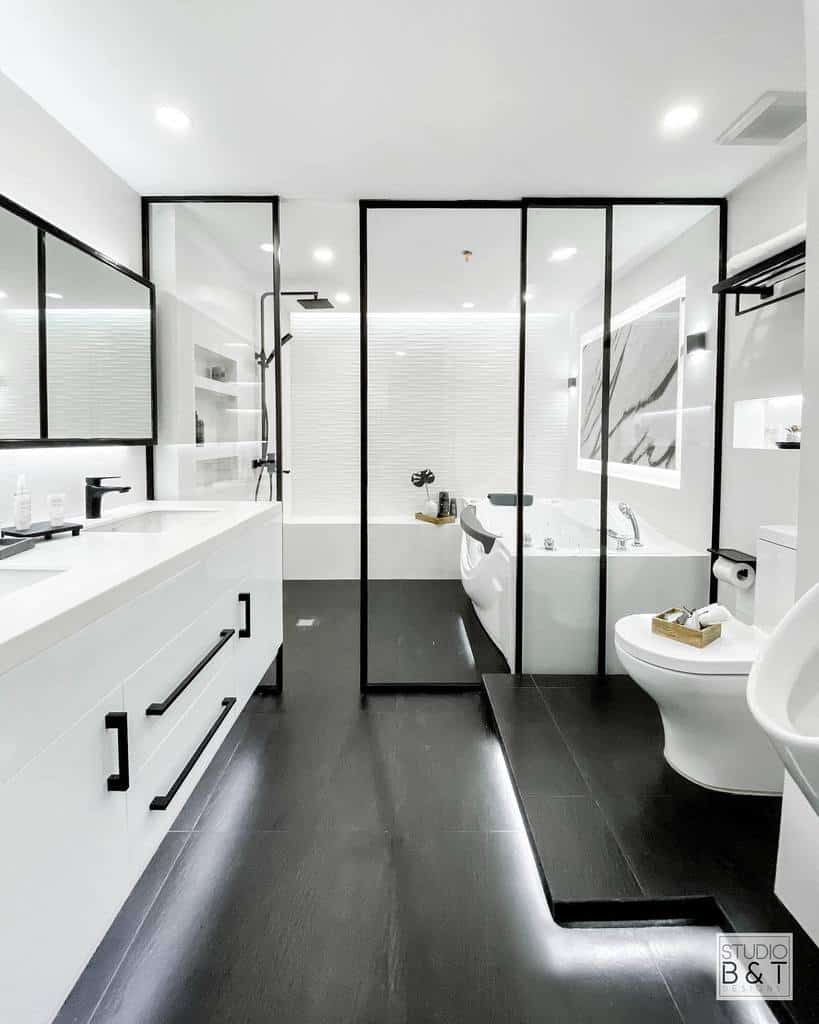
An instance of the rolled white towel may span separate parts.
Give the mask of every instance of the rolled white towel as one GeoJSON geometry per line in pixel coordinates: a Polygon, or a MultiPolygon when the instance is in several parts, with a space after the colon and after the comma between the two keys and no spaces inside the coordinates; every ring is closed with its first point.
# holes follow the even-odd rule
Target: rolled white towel
{"type": "Polygon", "coordinates": [[[715,604],[705,609],[698,615],[699,621],[701,626],[713,625],[729,621],[732,617],[730,612],[723,605],[715,604]]]}
{"type": "Polygon", "coordinates": [[[749,249],[735,255],[728,260],[727,267],[727,273],[729,277],[752,265],[757,263],[769,256],[775,255],[806,239],[806,223],[801,223],[785,232],[749,249]]]}

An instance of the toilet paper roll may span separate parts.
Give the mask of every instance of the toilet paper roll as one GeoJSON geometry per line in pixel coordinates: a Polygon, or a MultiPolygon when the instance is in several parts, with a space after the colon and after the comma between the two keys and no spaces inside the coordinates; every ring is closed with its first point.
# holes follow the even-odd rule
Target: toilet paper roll
{"type": "Polygon", "coordinates": [[[713,575],[722,582],[739,590],[748,590],[754,583],[756,571],[747,563],[736,562],[720,557],[715,562],[713,568],[713,575]]]}

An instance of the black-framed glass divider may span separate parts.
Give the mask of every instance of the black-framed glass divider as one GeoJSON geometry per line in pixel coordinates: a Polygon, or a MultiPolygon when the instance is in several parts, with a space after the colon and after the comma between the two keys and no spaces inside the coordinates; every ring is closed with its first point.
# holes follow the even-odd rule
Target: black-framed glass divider
{"type": "MultiPolygon", "coordinates": [[[[611,209],[605,206],[567,207],[546,205],[526,208],[524,487],[522,544],[497,599],[515,608],[508,595],[515,585],[514,569],[520,565],[522,600],[519,671],[547,674],[596,674],[601,583],[601,475],[577,473],[577,448],[601,462],[604,381],[606,377],[603,340],[607,309],[606,273],[611,209]],[[600,332],[592,358],[582,365],[578,361],[581,313],[585,310],[600,332]]],[[[514,651],[512,637],[502,639],[514,651]]]]}
{"type": "MultiPolygon", "coordinates": [[[[155,498],[206,501],[270,501],[282,499],[282,465],[278,455],[282,431],[278,197],[266,196],[151,196],[142,198],[143,271],[156,283],[157,303],[159,423],[156,447],[148,451],[149,493],[155,498]]],[[[256,607],[263,609],[280,597],[269,579],[255,580],[256,607]]],[[[281,649],[276,664],[276,678],[259,689],[280,693],[284,659],[281,649]]]]}
{"type": "MultiPolygon", "coordinates": [[[[719,301],[711,289],[720,278],[720,207],[704,204],[654,206],[615,205],[613,212],[613,250],[608,472],[608,553],[605,670],[609,675],[626,671],[617,653],[616,624],[626,616],[653,613],[673,607],[700,608],[709,602],[711,571],[709,548],[719,546],[712,536],[715,486],[715,411],[719,301]]],[[[580,311],[580,364],[589,361],[597,344],[594,316],[586,309],[580,311]]],[[[598,469],[578,450],[578,474],[598,469]]]]}
{"type": "Polygon", "coordinates": [[[712,284],[726,275],[727,203],[723,198],[582,198],[526,198],[519,203],[362,201],[360,205],[361,285],[361,690],[473,687],[487,671],[604,676],[622,671],[614,647],[617,620],[675,605],[700,606],[715,596],[709,548],[719,547],[722,447],[725,298],[712,296],[712,284]],[[457,526],[413,521],[419,509],[434,518],[445,512],[440,492],[457,501],[457,526]]]}
{"type": "Polygon", "coordinates": [[[281,466],[274,460],[280,374],[276,352],[279,344],[278,247],[278,203],[275,197],[146,197],[143,201],[143,234],[146,269],[157,286],[160,430],[154,456],[154,488],[157,498],[240,500],[273,500],[281,497],[281,466]]]}
{"type": "MultiPolygon", "coordinates": [[[[514,548],[515,519],[508,515],[517,487],[520,302],[520,203],[383,203],[361,205],[362,571],[362,690],[477,688],[484,672],[508,671],[507,663],[476,609],[484,606],[481,582],[471,568],[485,549],[494,547],[496,560],[508,560],[514,548]],[[497,504],[488,505],[489,493],[496,495],[497,504]]],[[[514,610],[500,605],[489,613],[493,625],[497,614],[513,618],[514,610]]]]}
{"type": "Polygon", "coordinates": [[[519,541],[520,635],[518,670],[538,674],[614,674],[625,671],[616,654],[616,625],[626,615],[654,613],[673,606],[700,607],[714,594],[709,547],[718,547],[722,440],[722,379],[724,356],[724,299],[712,295],[712,284],[724,276],[727,206],[723,199],[534,199],[524,201],[526,248],[524,322],[525,359],[523,533],[519,541]]]}

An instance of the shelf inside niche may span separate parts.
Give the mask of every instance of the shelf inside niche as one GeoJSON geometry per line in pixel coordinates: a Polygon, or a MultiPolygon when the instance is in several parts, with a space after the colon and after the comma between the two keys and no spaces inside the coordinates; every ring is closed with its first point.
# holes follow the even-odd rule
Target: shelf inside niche
{"type": "Polygon", "coordinates": [[[741,449],[780,451],[775,442],[785,440],[785,427],[795,424],[801,424],[802,414],[802,394],[740,400],[734,401],[733,448],[741,449]]]}
{"type": "Polygon", "coordinates": [[[195,389],[206,391],[213,394],[229,398],[237,398],[239,393],[239,382],[235,381],[217,381],[207,377],[197,375],[194,379],[195,389]]]}

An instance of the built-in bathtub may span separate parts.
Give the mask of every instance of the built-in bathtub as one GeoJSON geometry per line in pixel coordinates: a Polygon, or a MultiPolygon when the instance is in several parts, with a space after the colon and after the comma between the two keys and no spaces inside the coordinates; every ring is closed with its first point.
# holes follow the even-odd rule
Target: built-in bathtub
{"type": "MultiPolygon", "coordinates": [[[[524,508],[524,597],[522,666],[525,672],[581,674],[597,671],[599,560],[599,501],[592,499],[537,499],[524,508]],[[546,550],[547,538],[553,549],[546,550]]],[[[654,612],[676,605],[699,606],[707,602],[710,566],[708,552],[695,550],[666,537],[636,509],[643,546],[617,550],[617,539],[608,539],[607,634],[607,671],[615,673],[623,672],[614,647],[614,625],[621,616],[636,612],[654,612]]],[[[482,528],[496,538],[486,544],[462,531],[460,559],[462,582],[485,629],[510,663],[514,665],[515,585],[516,564],[515,537],[516,506],[498,506],[485,499],[475,502],[475,515],[482,528]]],[[[629,538],[633,528],[614,503],[609,505],[608,528],[629,538]]]]}

